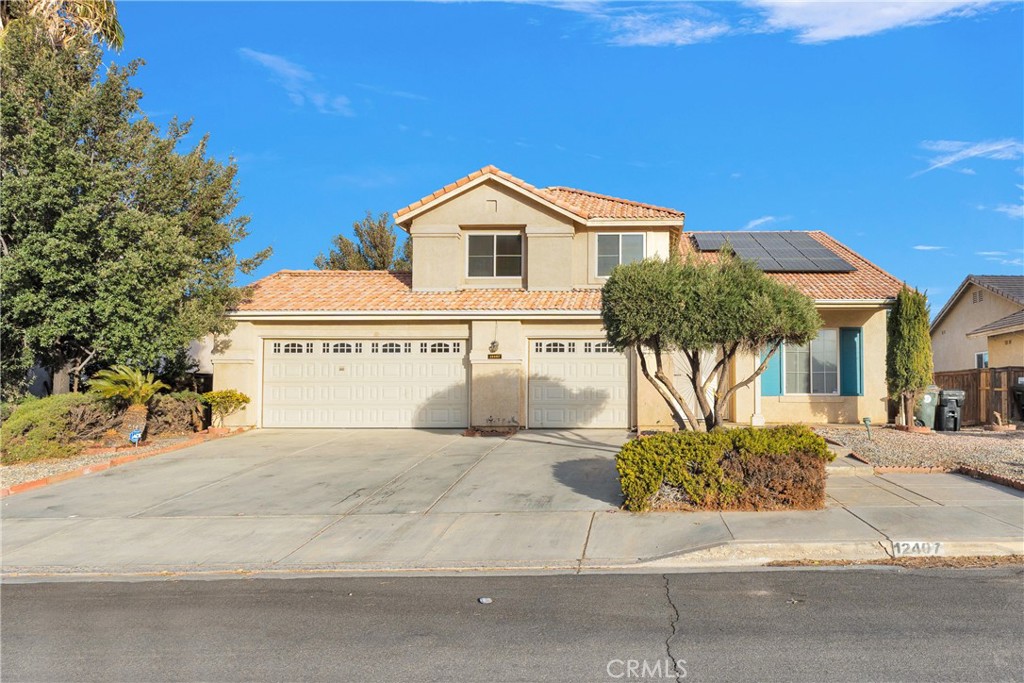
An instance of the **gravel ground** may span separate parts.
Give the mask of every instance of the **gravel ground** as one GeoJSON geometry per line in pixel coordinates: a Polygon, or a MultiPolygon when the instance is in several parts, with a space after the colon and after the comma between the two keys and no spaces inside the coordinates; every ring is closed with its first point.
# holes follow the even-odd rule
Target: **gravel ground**
{"type": "Polygon", "coordinates": [[[990,432],[977,428],[967,428],[959,432],[933,432],[925,434],[908,433],[888,427],[872,427],[872,440],[868,439],[865,427],[822,426],[813,429],[821,435],[845,446],[875,466],[890,467],[942,467],[954,469],[961,465],[970,466],[991,474],[999,475],[1024,482],[1024,430],[1005,432],[990,432]]]}
{"type": "Polygon", "coordinates": [[[91,455],[85,455],[64,459],[50,459],[0,466],[0,489],[74,470],[83,467],[106,462],[114,458],[130,455],[143,454],[194,438],[195,434],[169,436],[156,440],[147,445],[127,450],[91,455]]]}

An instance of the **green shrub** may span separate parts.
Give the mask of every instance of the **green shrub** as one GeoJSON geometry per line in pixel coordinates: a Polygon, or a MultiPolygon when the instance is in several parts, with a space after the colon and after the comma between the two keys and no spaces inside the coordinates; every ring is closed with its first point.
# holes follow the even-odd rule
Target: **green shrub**
{"type": "Polygon", "coordinates": [[[80,453],[84,445],[68,425],[74,415],[96,402],[96,398],[83,394],[63,394],[40,399],[27,400],[16,408],[0,429],[0,447],[3,465],[47,458],[61,458],[72,457],[80,453]]]}
{"type": "Polygon", "coordinates": [[[231,389],[229,390],[212,391],[203,394],[203,399],[211,408],[215,420],[219,426],[223,426],[224,419],[230,415],[245,407],[251,401],[247,395],[236,390],[231,389]]]}
{"type": "Polygon", "coordinates": [[[662,433],[632,440],[624,445],[616,457],[616,464],[626,508],[633,511],[649,511],[663,485],[676,490],[678,501],[689,507],[709,509],[766,509],[796,507],[820,507],[824,501],[824,463],[834,458],[823,439],[805,426],[796,425],[761,429],[745,428],[713,431],[709,433],[692,432],[662,433]]]}

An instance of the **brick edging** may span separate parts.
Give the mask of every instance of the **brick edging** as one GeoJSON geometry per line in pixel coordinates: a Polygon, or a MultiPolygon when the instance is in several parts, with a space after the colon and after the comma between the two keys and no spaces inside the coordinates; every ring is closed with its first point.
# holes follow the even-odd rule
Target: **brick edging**
{"type": "Polygon", "coordinates": [[[208,441],[238,434],[248,430],[244,428],[225,434],[211,434],[207,432],[202,432],[190,439],[140,454],[124,455],[74,469],[69,471],[22,483],[0,489],[0,498],[35,489],[67,480],[102,471],[125,464],[204,443],[208,441]]]}
{"type": "Polygon", "coordinates": [[[999,475],[988,473],[969,466],[960,466],[954,472],[970,476],[973,478],[985,480],[1018,490],[1024,491],[1024,481],[1022,481],[999,475]]]}

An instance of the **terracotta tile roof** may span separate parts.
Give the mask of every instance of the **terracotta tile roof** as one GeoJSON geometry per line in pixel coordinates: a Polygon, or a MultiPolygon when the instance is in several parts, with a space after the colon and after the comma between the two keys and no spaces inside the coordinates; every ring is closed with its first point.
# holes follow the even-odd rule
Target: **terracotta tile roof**
{"type": "MultiPolygon", "coordinates": [[[[856,268],[854,272],[840,273],[826,273],[802,272],[798,273],[776,272],[767,273],[772,278],[794,287],[806,295],[819,300],[854,300],[895,298],[902,286],[902,282],[822,231],[807,231],[810,236],[856,268]]],[[[685,254],[692,253],[705,260],[715,260],[718,252],[699,252],[692,237],[693,233],[684,233],[684,239],[680,241],[680,249],[685,254]]]]}
{"type": "Polygon", "coordinates": [[[685,214],[676,210],[564,187],[552,187],[541,189],[503,171],[491,164],[453,182],[394,213],[394,218],[398,223],[409,213],[486,175],[490,175],[501,178],[530,193],[584,220],[601,218],[629,220],[658,219],[679,219],[681,223],[685,214]]]}
{"type": "Polygon", "coordinates": [[[678,219],[682,221],[685,213],[673,209],[646,204],[572,188],[554,186],[540,190],[545,194],[577,208],[580,213],[588,218],[631,219],[678,219]]]}
{"type": "Polygon", "coordinates": [[[282,270],[252,284],[250,296],[238,306],[238,311],[334,311],[357,312],[384,311],[408,312],[425,311],[598,311],[600,307],[600,289],[557,291],[528,291],[520,289],[472,289],[449,292],[412,292],[410,274],[381,271],[312,271],[282,270]]]}

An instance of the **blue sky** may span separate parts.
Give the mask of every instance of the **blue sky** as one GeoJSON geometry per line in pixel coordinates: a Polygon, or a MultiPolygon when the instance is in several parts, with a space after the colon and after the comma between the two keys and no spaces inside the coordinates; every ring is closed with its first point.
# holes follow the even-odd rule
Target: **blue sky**
{"type": "Polygon", "coordinates": [[[354,3],[118,3],[127,41],[118,62],[141,56],[147,63],[135,82],[145,93],[143,109],[160,124],[175,115],[195,118],[194,138],[208,131],[213,155],[238,162],[241,210],[253,218],[243,253],[271,244],[275,254],[256,276],[284,268],[312,268],[313,257],[366,212],[393,211],[487,163],[539,186],[566,185],[684,210],[687,230],[825,230],[903,280],[929,291],[934,313],[968,273],[1024,273],[1024,26],[1022,4],[977,2],[787,3],[760,0],[741,4],[664,2],[354,3]]]}

